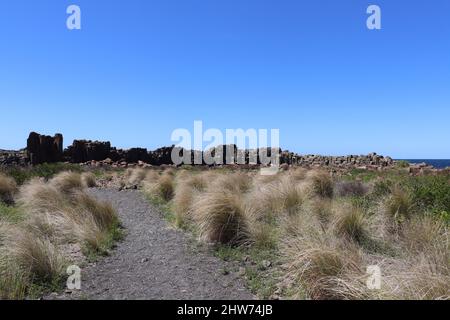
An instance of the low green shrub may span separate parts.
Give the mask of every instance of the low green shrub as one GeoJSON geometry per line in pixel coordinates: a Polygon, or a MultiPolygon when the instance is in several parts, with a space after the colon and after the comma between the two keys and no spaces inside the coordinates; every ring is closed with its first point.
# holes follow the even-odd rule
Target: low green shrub
{"type": "Polygon", "coordinates": [[[414,203],[421,209],[425,211],[431,211],[432,213],[439,214],[442,212],[450,212],[450,181],[448,176],[420,176],[418,177],[413,177],[406,183],[406,187],[410,190],[414,203]]]}
{"type": "Polygon", "coordinates": [[[46,179],[50,179],[56,174],[60,172],[65,171],[82,172],[82,167],[76,164],[62,163],[45,163],[39,165],[27,167],[22,167],[16,166],[1,168],[0,169],[2,171],[14,178],[16,182],[20,185],[34,177],[42,177],[46,179]]]}

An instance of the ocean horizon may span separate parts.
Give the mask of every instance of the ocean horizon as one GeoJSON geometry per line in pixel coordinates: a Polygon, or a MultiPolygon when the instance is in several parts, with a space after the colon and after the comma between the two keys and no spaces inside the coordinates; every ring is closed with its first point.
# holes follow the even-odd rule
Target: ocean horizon
{"type": "Polygon", "coordinates": [[[439,169],[443,169],[447,167],[450,167],[450,159],[394,159],[398,161],[403,160],[401,161],[406,161],[413,164],[421,163],[425,163],[439,169]]]}

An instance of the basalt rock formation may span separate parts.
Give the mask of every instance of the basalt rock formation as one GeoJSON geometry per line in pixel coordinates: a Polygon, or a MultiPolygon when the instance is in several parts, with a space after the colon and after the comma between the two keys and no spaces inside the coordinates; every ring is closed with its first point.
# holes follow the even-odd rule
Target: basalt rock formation
{"type": "Polygon", "coordinates": [[[262,148],[249,150],[239,150],[236,145],[222,145],[206,151],[187,150],[173,146],[165,147],[150,151],[144,148],[132,148],[127,150],[112,148],[110,142],[83,140],[76,140],[67,148],[63,151],[63,137],[60,133],[52,137],[31,132],[27,141],[27,148],[21,151],[0,151],[0,165],[18,165],[48,163],[64,161],[74,163],[81,163],[99,165],[111,165],[117,167],[126,167],[130,164],[161,166],[166,165],[174,165],[171,154],[178,154],[189,160],[183,162],[198,165],[238,165],[251,166],[264,164],[267,159],[271,157],[272,152],[277,151],[280,165],[285,166],[292,165],[306,167],[354,168],[380,170],[394,166],[395,162],[392,158],[379,155],[373,153],[366,155],[332,156],[310,155],[301,155],[279,149],[262,148]],[[207,162],[205,156],[210,156],[207,162]],[[222,152],[223,156],[217,158],[222,152]],[[215,159],[212,163],[211,158],[215,159]]]}
{"type": "Polygon", "coordinates": [[[0,165],[11,166],[15,165],[16,166],[23,166],[27,164],[28,160],[27,161],[28,158],[26,149],[23,149],[18,151],[6,150],[0,150],[0,165]]]}
{"type": "Polygon", "coordinates": [[[110,157],[111,150],[111,146],[110,142],[89,141],[85,140],[74,140],[72,145],[67,148],[64,153],[65,158],[74,163],[81,163],[94,160],[97,161],[103,160],[110,157]]]}
{"type": "Polygon", "coordinates": [[[26,148],[29,161],[32,165],[47,163],[58,162],[63,160],[63,138],[62,134],[57,134],[53,137],[39,134],[35,132],[31,132],[27,141],[27,148],[26,148]]]}

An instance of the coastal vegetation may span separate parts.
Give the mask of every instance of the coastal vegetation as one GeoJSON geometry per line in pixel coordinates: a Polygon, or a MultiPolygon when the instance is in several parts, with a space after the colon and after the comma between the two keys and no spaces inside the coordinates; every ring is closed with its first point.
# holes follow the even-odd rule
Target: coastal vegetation
{"type": "Polygon", "coordinates": [[[230,170],[183,170],[160,172],[152,171],[139,182],[152,201],[163,206],[165,214],[175,226],[193,233],[200,241],[212,244],[216,256],[236,262],[236,271],[245,277],[250,288],[262,298],[315,299],[448,299],[450,287],[449,248],[448,235],[450,204],[450,178],[448,174],[413,177],[400,168],[385,172],[344,172],[333,175],[324,170],[309,170],[293,168],[273,176],[260,176],[258,171],[230,170]],[[381,269],[381,288],[371,290],[366,283],[370,274],[366,272],[371,265],[381,269]]]}
{"type": "Polygon", "coordinates": [[[60,166],[46,166],[11,176],[0,174],[1,197],[0,206],[0,299],[22,299],[26,297],[38,297],[47,292],[62,290],[67,266],[74,264],[80,265],[89,260],[108,253],[114,242],[120,238],[121,234],[119,221],[115,211],[108,203],[98,201],[86,192],[86,188],[92,185],[92,175],[69,171],[62,171],[46,181],[45,177],[58,170],[60,166]],[[34,177],[40,169],[44,173],[44,177],[34,177]],[[31,177],[24,180],[24,176],[31,177]]]}
{"type": "Polygon", "coordinates": [[[448,230],[450,221],[450,174],[445,171],[435,174],[411,175],[407,168],[399,166],[381,171],[355,169],[338,171],[295,167],[285,168],[275,175],[264,176],[256,169],[192,167],[110,168],[94,168],[58,163],[25,168],[5,167],[0,174],[0,298],[13,299],[36,297],[62,289],[67,266],[74,264],[81,265],[108,253],[122,234],[119,219],[113,207],[92,197],[87,189],[93,187],[141,190],[153,205],[159,207],[169,223],[209,246],[215,256],[230,262],[232,267],[222,272],[234,272],[245,279],[248,287],[260,298],[279,299],[449,299],[450,281],[448,230]],[[373,265],[381,270],[381,287],[373,289],[367,286],[373,265]]]}

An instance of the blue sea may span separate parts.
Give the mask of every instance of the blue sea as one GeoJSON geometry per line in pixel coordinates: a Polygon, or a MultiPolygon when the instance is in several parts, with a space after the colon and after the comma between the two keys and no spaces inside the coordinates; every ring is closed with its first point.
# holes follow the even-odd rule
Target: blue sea
{"type": "Polygon", "coordinates": [[[435,168],[442,169],[448,167],[450,167],[450,159],[397,159],[400,160],[404,160],[410,163],[426,163],[426,164],[434,166],[435,168]]]}

